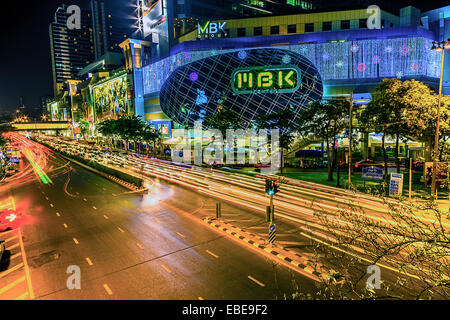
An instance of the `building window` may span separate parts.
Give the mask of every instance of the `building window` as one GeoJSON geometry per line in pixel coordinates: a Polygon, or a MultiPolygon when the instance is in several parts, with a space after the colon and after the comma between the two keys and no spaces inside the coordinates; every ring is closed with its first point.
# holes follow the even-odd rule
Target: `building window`
{"type": "Polygon", "coordinates": [[[244,28],[237,28],[237,36],[240,37],[245,37],[246,35],[246,29],[244,28]]]}
{"type": "Polygon", "coordinates": [[[341,20],[341,30],[345,30],[350,29],[350,20],[341,20]]]}
{"type": "Polygon", "coordinates": [[[279,26],[271,26],[270,29],[270,33],[271,35],[275,35],[279,34],[279,26]]]}
{"type": "Polygon", "coordinates": [[[292,25],[288,25],[288,26],[287,30],[289,34],[295,33],[297,32],[296,29],[296,25],[294,24],[292,25]]]}
{"type": "Polygon", "coordinates": [[[384,28],[385,26],[385,20],[381,20],[381,27],[384,28]]]}
{"type": "Polygon", "coordinates": [[[254,36],[261,36],[262,34],[262,27],[254,27],[254,36]]]}
{"type": "Polygon", "coordinates": [[[367,19],[359,19],[359,28],[362,29],[367,28],[367,19]]]}
{"type": "Polygon", "coordinates": [[[305,25],[305,32],[314,32],[314,23],[308,23],[306,24],[305,25]]]}
{"type": "Polygon", "coordinates": [[[323,22],[322,25],[322,31],[331,31],[332,29],[332,22],[330,21],[325,21],[327,22],[323,22]]]}

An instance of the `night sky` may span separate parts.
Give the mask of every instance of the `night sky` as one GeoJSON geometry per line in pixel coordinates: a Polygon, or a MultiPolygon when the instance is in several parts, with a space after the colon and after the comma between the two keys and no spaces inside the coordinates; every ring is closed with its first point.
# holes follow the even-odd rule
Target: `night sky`
{"type": "MultiPolygon", "coordinates": [[[[24,104],[28,107],[35,107],[39,105],[41,96],[48,96],[53,94],[48,26],[53,19],[54,13],[59,6],[63,3],[80,5],[80,7],[87,6],[90,0],[70,0],[66,1],[56,0],[22,0],[20,1],[2,1],[0,9],[0,30],[1,34],[0,49],[0,113],[7,111],[15,110],[19,104],[19,98],[23,96],[24,104]]],[[[135,0],[105,0],[105,4],[115,18],[120,18],[122,22],[133,21],[127,20],[122,6],[127,6],[127,11],[135,0]]],[[[401,7],[407,5],[414,5],[422,10],[428,10],[444,6],[448,2],[443,0],[413,1],[395,1],[401,7]]]]}

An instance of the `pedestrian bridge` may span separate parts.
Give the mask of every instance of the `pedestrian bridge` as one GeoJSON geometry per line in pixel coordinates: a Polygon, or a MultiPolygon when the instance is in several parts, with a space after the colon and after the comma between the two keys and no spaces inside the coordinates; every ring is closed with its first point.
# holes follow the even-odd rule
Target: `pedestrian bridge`
{"type": "Polygon", "coordinates": [[[65,121],[61,122],[62,121],[55,122],[51,122],[29,123],[12,123],[11,125],[14,130],[19,131],[24,131],[45,130],[68,130],[71,126],[69,122],[65,121]]]}

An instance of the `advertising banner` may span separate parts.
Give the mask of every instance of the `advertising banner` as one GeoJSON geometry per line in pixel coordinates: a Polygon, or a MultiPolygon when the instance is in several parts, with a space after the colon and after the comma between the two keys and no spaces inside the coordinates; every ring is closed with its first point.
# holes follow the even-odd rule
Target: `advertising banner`
{"type": "Polygon", "coordinates": [[[371,166],[362,169],[362,178],[368,179],[372,179],[383,180],[383,168],[375,167],[376,166],[371,166]]]}
{"type": "Polygon", "coordinates": [[[403,185],[403,174],[393,173],[391,173],[390,185],[389,194],[392,195],[402,195],[403,185]]]}

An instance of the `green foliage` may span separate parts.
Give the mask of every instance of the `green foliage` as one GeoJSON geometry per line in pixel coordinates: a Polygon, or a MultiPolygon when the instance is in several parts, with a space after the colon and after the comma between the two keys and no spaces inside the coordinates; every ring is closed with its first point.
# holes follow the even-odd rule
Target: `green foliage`
{"type": "Polygon", "coordinates": [[[223,139],[225,139],[227,129],[234,129],[234,130],[242,128],[242,123],[241,125],[242,119],[238,114],[232,110],[227,108],[223,108],[218,110],[215,114],[211,114],[206,116],[203,122],[203,126],[207,129],[215,129],[219,130],[222,134],[223,139]]]}
{"type": "Polygon", "coordinates": [[[275,129],[279,129],[280,133],[280,147],[287,150],[290,146],[294,138],[293,133],[297,126],[292,123],[292,119],[294,118],[295,114],[289,109],[279,111],[268,114],[261,114],[256,117],[255,123],[257,130],[264,129],[269,129],[267,130],[275,129]]]}

